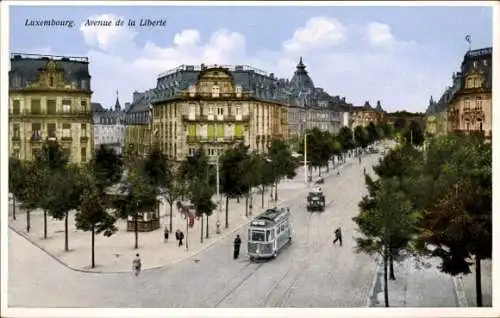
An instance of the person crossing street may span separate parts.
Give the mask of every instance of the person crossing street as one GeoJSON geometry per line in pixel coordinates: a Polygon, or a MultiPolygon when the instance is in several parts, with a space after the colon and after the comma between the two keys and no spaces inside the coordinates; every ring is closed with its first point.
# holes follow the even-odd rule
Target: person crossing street
{"type": "Polygon", "coordinates": [[[335,231],[334,233],[335,237],[334,241],[333,239],[333,244],[336,244],[334,243],[339,242],[339,245],[342,246],[342,234],[341,229],[339,226],[335,231]]]}
{"type": "Polygon", "coordinates": [[[237,235],[234,241],[234,251],[233,258],[236,259],[239,257],[240,248],[241,244],[242,243],[239,235],[237,235]]]}

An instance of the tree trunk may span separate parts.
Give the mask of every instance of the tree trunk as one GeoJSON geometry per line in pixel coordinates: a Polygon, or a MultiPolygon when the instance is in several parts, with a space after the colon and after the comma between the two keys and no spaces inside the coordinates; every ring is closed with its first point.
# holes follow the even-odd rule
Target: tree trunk
{"type": "Polygon", "coordinates": [[[134,229],[135,239],[135,243],[134,248],[137,249],[138,249],[138,226],[137,213],[135,213],[134,216],[134,229]]]}
{"type": "Polygon", "coordinates": [[[225,215],[225,228],[228,228],[229,224],[228,223],[228,208],[229,200],[229,196],[226,196],[226,200],[225,215]]]}
{"type": "Polygon", "coordinates": [[[394,267],[393,252],[391,249],[389,256],[389,279],[392,280],[396,280],[394,272],[394,267]]]}
{"type": "Polygon", "coordinates": [[[47,239],[47,211],[45,210],[43,211],[44,215],[44,239],[47,239]]]}
{"type": "Polygon", "coordinates": [[[200,242],[203,243],[203,234],[204,226],[204,222],[203,213],[200,218],[201,219],[200,234],[200,242]]]}
{"type": "Polygon", "coordinates": [[[475,259],[475,272],[476,294],[476,301],[477,307],[483,307],[482,294],[481,274],[481,260],[476,254],[475,259]]]}
{"type": "Polygon", "coordinates": [[[16,198],[17,197],[13,196],[13,220],[16,220],[16,198]]]}
{"type": "Polygon", "coordinates": [[[29,208],[26,212],[26,229],[29,234],[30,231],[30,212],[29,208]]]}
{"type": "Polygon", "coordinates": [[[185,242],[186,250],[188,250],[188,241],[189,225],[189,216],[186,216],[186,233],[185,242]]]}
{"type": "Polygon", "coordinates": [[[277,188],[278,190],[278,185],[279,181],[278,180],[275,184],[275,190],[274,188],[275,192],[274,197],[274,201],[277,202],[278,200],[278,193],[277,188]]]}
{"type": "Polygon", "coordinates": [[[384,261],[384,295],[385,307],[389,307],[389,303],[388,284],[388,254],[387,247],[384,247],[384,257],[383,255],[384,261]]]}
{"type": "Polygon", "coordinates": [[[262,208],[264,208],[264,194],[266,189],[265,186],[262,186],[261,202],[262,208]]]}
{"type": "Polygon", "coordinates": [[[249,196],[247,193],[245,200],[245,216],[248,217],[248,213],[249,201],[249,196]]]}
{"type": "Polygon", "coordinates": [[[91,234],[91,268],[95,268],[95,227],[96,226],[92,225],[91,234]]]}
{"type": "Polygon", "coordinates": [[[240,198],[238,195],[236,199],[238,204],[239,202],[240,204],[240,198]]]}
{"type": "Polygon", "coordinates": [[[209,216],[207,213],[206,218],[206,239],[210,238],[209,237],[209,216]]]}
{"type": "Polygon", "coordinates": [[[68,239],[69,231],[68,224],[69,212],[68,210],[65,214],[65,251],[69,251],[69,243],[68,239]]]}
{"type": "Polygon", "coordinates": [[[169,229],[170,233],[172,233],[173,225],[173,201],[174,200],[170,201],[170,211],[169,222],[170,220],[169,229]]]}

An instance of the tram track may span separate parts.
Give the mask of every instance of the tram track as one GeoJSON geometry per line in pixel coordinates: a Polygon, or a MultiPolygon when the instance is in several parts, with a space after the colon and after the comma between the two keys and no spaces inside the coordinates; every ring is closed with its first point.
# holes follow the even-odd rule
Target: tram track
{"type": "MultiPolygon", "coordinates": [[[[301,261],[299,262],[298,266],[292,266],[273,286],[265,296],[259,307],[281,307],[289,297],[293,288],[304,272],[311,264],[309,261],[310,257],[316,254],[321,250],[321,246],[316,246],[313,248],[308,250],[301,261]],[[291,281],[287,285],[284,291],[280,293],[278,297],[274,297],[282,284],[291,276],[291,281]]],[[[309,218],[307,223],[306,234],[308,241],[311,236],[311,228],[313,220],[317,220],[314,216],[320,215],[315,213],[310,213],[309,218]]]]}

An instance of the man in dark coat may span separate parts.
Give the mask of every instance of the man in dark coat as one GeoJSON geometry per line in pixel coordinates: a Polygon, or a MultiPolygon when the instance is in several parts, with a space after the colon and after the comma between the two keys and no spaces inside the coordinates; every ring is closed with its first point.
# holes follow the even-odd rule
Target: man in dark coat
{"type": "Polygon", "coordinates": [[[179,233],[179,246],[180,248],[183,244],[184,234],[181,230],[179,233]]]}
{"type": "Polygon", "coordinates": [[[234,241],[234,251],[233,258],[236,259],[238,258],[240,249],[241,241],[240,237],[238,234],[234,241]]]}
{"type": "Polygon", "coordinates": [[[334,231],[335,238],[333,242],[334,244],[338,241],[340,246],[342,246],[342,236],[341,229],[339,226],[335,231],[335,233],[334,231]]]}

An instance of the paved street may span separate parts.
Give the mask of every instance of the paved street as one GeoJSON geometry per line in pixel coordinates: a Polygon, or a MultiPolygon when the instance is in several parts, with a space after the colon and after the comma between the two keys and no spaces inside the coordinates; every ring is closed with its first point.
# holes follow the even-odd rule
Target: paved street
{"type": "MultiPolygon", "coordinates": [[[[328,177],[323,187],[328,204],[325,213],[311,213],[305,211],[306,189],[296,191],[296,196],[288,203],[293,214],[294,241],[274,260],[260,263],[249,263],[244,246],[241,259],[234,261],[231,256],[233,236],[228,236],[198,255],[178,265],[143,271],[138,278],[129,273],[116,273],[102,274],[82,273],[69,270],[10,230],[9,251],[9,306],[100,307],[257,307],[264,306],[291,307],[364,307],[375,271],[375,262],[371,257],[353,252],[354,242],[350,239],[354,234],[354,225],[351,219],[357,212],[357,203],[365,191],[361,167],[351,159],[341,170],[341,176],[328,177]],[[341,225],[344,233],[344,247],[332,246],[332,232],[336,225],[341,225]]],[[[363,161],[364,165],[375,161],[375,155],[363,161]]],[[[246,227],[238,231],[246,240],[246,227]]]]}

